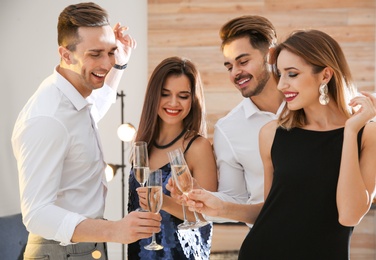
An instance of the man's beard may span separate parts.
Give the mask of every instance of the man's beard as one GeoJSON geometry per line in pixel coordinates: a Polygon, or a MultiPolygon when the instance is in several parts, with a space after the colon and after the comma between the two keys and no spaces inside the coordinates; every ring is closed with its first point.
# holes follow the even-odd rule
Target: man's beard
{"type": "Polygon", "coordinates": [[[263,76],[259,77],[260,80],[257,85],[255,89],[251,90],[244,89],[246,90],[244,91],[241,90],[242,95],[246,98],[250,98],[250,97],[259,95],[263,90],[265,87],[267,83],[270,78],[270,73],[266,70],[265,70],[262,75],[263,76]]]}

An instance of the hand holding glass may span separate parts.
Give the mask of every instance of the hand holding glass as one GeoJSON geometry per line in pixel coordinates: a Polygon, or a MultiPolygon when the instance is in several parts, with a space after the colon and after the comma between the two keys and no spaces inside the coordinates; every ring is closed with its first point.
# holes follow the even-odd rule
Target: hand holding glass
{"type": "MultiPolygon", "coordinates": [[[[147,184],[147,207],[150,212],[157,213],[159,212],[162,206],[163,201],[162,180],[162,171],[159,169],[152,172],[150,172],[148,177],[147,184]]],[[[152,240],[150,244],[144,247],[145,249],[150,250],[158,250],[163,249],[163,246],[157,243],[155,233],[153,233],[152,238],[152,240]]]]}
{"type": "MultiPolygon", "coordinates": [[[[176,149],[176,150],[168,152],[171,168],[173,179],[177,187],[183,194],[187,196],[189,192],[193,189],[193,180],[188,166],[185,160],[184,155],[180,149],[176,149]]],[[[196,212],[194,214],[196,221],[193,223],[191,223],[186,220],[185,213],[184,204],[183,206],[184,222],[178,226],[179,229],[196,228],[204,226],[210,223],[205,221],[201,221],[196,212]]]]}

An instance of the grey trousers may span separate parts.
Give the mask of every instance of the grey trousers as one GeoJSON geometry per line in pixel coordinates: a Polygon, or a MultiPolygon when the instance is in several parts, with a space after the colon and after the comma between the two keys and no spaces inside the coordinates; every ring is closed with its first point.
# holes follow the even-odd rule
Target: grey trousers
{"type": "Polygon", "coordinates": [[[64,246],[59,245],[59,242],[45,239],[37,235],[29,234],[28,240],[24,255],[24,260],[34,260],[38,259],[45,260],[91,260],[95,259],[106,260],[108,259],[107,254],[106,243],[80,243],[64,246]]]}

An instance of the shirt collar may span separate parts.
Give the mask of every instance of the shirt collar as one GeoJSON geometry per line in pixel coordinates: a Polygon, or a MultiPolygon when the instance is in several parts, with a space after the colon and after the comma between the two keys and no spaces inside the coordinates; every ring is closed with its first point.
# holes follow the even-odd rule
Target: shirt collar
{"type": "Polygon", "coordinates": [[[78,111],[82,110],[86,106],[90,105],[86,99],[80,94],[72,84],[57,71],[57,67],[56,67],[53,74],[54,76],[54,80],[58,89],[68,98],[73,105],[78,111]]]}
{"type": "MultiPolygon", "coordinates": [[[[253,102],[250,98],[244,98],[242,102],[243,110],[244,108],[245,117],[248,118],[252,116],[257,113],[262,113],[275,115],[274,113],[269,112],[265,111],[261,111],[253,102]]],[[[282,111],[283,107],[284,107],[286,102],[284,101],[283,101],[278,109],[276,116],[277,115],[279,115],[282,111]]]]}

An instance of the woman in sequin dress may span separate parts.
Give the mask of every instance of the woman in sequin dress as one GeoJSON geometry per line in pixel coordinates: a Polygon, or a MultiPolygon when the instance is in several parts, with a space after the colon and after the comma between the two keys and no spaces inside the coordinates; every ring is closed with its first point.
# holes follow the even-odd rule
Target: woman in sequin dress
{"type": "MultiPolygon", "coordinates": [[[[211,144],[206,138],[206,131],[204,101],[203,92],[199,72],[191,61],[177,57],[171,57],[162,61],[155,69],[150,78],[146,91],[143,109],[136,139],[146,141],[148,145],[150,169],[161,169],[163,173],[163,205],[160,213],[162,217],[160,232],[156,234],[157,242],[163,246],[163,250],[153,251],[145,250],[144,246],[150,243],[150,239],[143,239],[128,245],[128,259],[167,259],[209,259],[212,234],[212,223],[198,229],[184,230],[178,230],[177,227],[183,220],[182,206],[174,201],[170,196],[170,192],[166,189],[166,185],[171,175],[171,169],[168,158],[167,152],[180,148],[184,151],[185,157],[192,174],[202,188],[215,192],[217,188],[217,176],[216,165],[211,144]]],[[[141,189],[131,170],[129,181],[129,195],[128,212],[133,211],[143,204],[145,196],[145,190],[141,189]]],[[[189,220],[194,221],[193,213],[186,210],[189,220]]]]}

